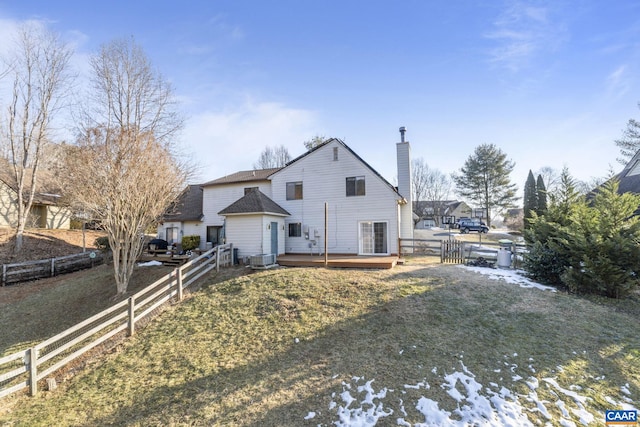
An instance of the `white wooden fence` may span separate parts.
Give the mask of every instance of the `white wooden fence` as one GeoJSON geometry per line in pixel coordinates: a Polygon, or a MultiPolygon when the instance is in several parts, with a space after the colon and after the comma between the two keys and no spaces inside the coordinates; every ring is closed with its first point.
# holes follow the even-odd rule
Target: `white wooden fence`
{"type": "Polygon", "coordinates": [[[9,264],[2,264],[2,274],[0,281],[2,286],[15,283],[43,278],[76,271],[87,268],[90,268],[103,262],[103,257],[101,251],[94,251],[59,257],[41,260],[9,264]]]}
{"type": "Polygon", "coordinates": [[[212,249],[179,267],[129,298],[54,336],[28,349],[0,358],[0,398],[29,387],[29,395],[36,396],[38,389],[38,383],[83,354],[116,336],[121,337],[134,335],[136,325],[141,326],[150,320],[160,307],[172,299],[182,300],[185,289],[209,271],[232,264],[232,244],[225,244],[212,249]]]}

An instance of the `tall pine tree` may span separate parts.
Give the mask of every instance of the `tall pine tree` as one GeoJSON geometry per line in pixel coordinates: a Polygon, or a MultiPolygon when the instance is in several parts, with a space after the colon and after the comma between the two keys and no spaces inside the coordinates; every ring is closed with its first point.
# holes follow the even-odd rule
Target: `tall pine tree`
{"type": "Polygon", "coordinates": [[[531,170],[529,170],[528,178],[525,184],[524,191],[523,203],[524,215],[524,226],[526,230],[529,226],[530,220],[532,217],[533,212],[538,212],[538,194],[536,186],[536,181],[531,170]]]}
{"type": "Polygon", "coordinates": [[[459,174],[452,175],[456,184],[458,193],[486,211],[487,226],[491,226],[493,210],[502,210],[513,207],[516,199],[517,186],[511,182],[509,176],[515,167],[515,163],[507,159],[506,154],[493,144],[484,144],[477,147],[472,155],[466,161],[459,174]]]}
{"type": "Polygon", "coordinates": [[[547,200],[547,192],[542,175],[539,174],[536,182],[537,202],[536,213],[539,215],[544,215],[547,210],[548,205],[547,200]]]}

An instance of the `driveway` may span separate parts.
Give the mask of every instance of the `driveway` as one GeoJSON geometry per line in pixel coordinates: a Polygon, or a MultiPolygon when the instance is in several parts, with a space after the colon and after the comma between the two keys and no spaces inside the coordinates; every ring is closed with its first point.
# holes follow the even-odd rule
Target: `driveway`
{"type": "MultiPolygon", "coordinates": [[[[434,229],[414,229],[414,239],[429,239],[444,240],[449,239],[449,235],[453,239],[457,238],[461,235],[459,229],[432,228],[434,229]]],[[[488,233],[482,235],[483,241],[486,235],[491,236],[487,239],[495,241],[501,239],[508,239],[516,241],[522,239],[509,233],[508,230],[500,229],[490,229],[488,233]]],[[[471,233],[465,236],[475,236],[479,233],[471,233]]],[[[469,240],[468,238],[463,240],[469,240]]]]}

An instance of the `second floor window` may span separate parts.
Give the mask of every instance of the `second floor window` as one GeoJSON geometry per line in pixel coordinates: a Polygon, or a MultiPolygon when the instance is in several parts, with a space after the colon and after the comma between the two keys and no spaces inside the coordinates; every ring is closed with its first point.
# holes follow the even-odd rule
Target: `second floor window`
{"type": "Polygon", "coordinates": [[[302,182],[287,182],[286,185],[286,200],[296,200],[303,199],[303,187],[302,182]]]}
{"type": "Polygon", "coordinates": [[[365,176],[358,176],[356,177],[346,177],[346,196],[365,196],[365,176]]]}

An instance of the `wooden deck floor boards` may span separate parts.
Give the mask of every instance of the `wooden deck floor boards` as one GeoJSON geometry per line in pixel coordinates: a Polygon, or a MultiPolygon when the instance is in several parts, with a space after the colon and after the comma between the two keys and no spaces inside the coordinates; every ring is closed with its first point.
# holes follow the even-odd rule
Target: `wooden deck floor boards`
{"type": "MultiPolygon", "coordinates": [[[[398,263],[398,256],[369,256],[347,255],[328,255],[328,268],[348,268],[383,269],[391,269],[398,263]]],[[[318,255],[289,254],[278,256],[276,262],[282,266],[297,266],[324,267],[325,259],[324,255],[318,255]]]]}

